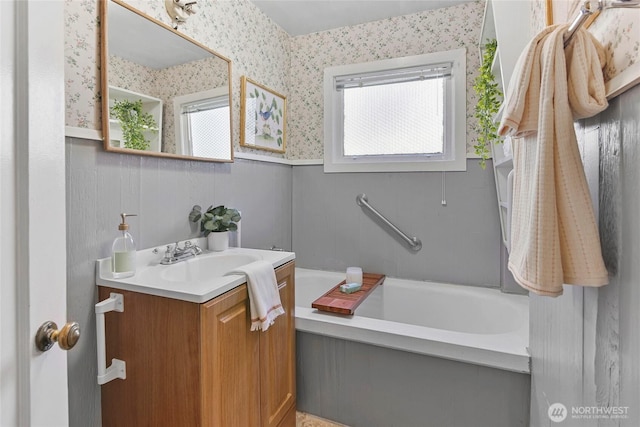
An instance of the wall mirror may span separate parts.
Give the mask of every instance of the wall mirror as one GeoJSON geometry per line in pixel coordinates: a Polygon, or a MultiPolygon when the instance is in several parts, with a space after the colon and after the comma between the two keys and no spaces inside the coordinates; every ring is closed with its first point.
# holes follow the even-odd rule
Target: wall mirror
{"type": "Polygon", "coordinates": [[[119,0],[101,1],[101,27],[102,53],[101,58],[103,135],[105,150],[133,154],[223,162],[233,162],[231,114],[231,61],[167,25],[144,14],[119,0]]]}

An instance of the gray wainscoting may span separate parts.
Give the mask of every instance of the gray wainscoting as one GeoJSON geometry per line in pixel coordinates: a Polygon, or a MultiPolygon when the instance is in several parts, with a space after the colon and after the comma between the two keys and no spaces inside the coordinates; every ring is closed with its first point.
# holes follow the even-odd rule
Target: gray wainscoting
{"type": "Polygon", "coordinates": [[[220,164],[107,153],[94,141],[67,138],[66,143],[68,298],[68,317],[81,323],[83,337],[68,355],[69,378],[70,426],[100,426],[100,394],[96,379],[96,343],[94,306],[97,296],[95,281],[95,259],[110,256],[111,244],[118,234],[119,212],[136,213],[140,216],[129,218],[130,229],[138,248],[146,248],[196,236],[199,232],[188,222],[188,213],[193,205],[225,204],[242,210],[242,245],[246,247],[265,248],[274,245],[291,250],[292,167],[285,165],[239,160],[232,164],[220,164]]]}
{"type": "Polygon", "coordinates": [[[273,245],[296,251],[298,266],[341,271],[349,265],[358,265],[367,270],[405,278],[497,287],[500,282],[500,233],[492,169],[480,170],[477,160],[469,160],[467,173],[446,173],[446,208],[441,205],[442,173],[323,174],[322,166],[291,166],[238,159],[231,165],[106,153],[96,141],[67,138],[67,188],[68,308],[69,318],[81,322],[84,336],[68,357],[71,426],[100,425],[100,393],[96,381],[96,351],[94,305],[96,301],[95,260],[110,255],[111,244],[117,233],[120,211],[140,215],[130,219],[131,232],[139,248],[153,247],[199,234],[187,218],[192,205],[226,204],[242,210],[242,245],[246,247],[267,248],[273,245]],[[405,231],[422,239],[423,249],[417,254],[412,252],[356,205],[355,196],[362,191],[368,194],[370,203],[405,231]]]}
{"type": "Polygon", "coordinates": [[[529,426],[530,375],[490,368],[307,333],[297,332],[297,402],[299,410],[356,427],[508,427],[529,426]]]}
{"type": "Polygon", "coordinates": [[[476,159],[468,159],[466,172],[446,172],[446,206],[442,206],[442,172],[390,173],[345,173],[323,174],[323,166],[295,166],[293,174],[293,247],[297,254],[297,266],[324,270],[341,271],[351,265],[360,266],[366,271],[383,273],[389,276],[411,279],[496,287],[500,285],[500,265],[501,235],[493,174],[490,162],[485,170],[481,169],[476,159]],[[423,249],[417,253],[411,251],[394,234],[383,228],[354,202],[358,193],[366,193],[370,204],[406,233],[422,239],[423,249]]]}

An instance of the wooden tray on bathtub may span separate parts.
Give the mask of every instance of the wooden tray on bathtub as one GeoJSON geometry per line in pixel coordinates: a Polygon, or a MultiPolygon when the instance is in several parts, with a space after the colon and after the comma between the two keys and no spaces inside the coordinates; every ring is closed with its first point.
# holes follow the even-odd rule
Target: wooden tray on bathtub
{"type": "Polygon", "coordinates": [[[381,274],[367,273],[363,273],[363,283],[360,290],[350,294],[344,293],[340,291],[340,286],[347,282],[344,280],[312,303],[312,307],[322,311],[342,314],[353,315],[356,309],[373,290],[384,282],[386,276],[381,274]]]}

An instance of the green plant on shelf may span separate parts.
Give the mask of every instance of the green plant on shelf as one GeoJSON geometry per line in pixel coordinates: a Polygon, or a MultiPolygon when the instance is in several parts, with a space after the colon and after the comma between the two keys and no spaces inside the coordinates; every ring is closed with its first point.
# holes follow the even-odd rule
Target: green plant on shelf
{"type": "Polygon", "coordinates": [[[479,70],[479,74],[475,80],[474,89],[478,96],[478,101],[475,108],[475,117],[477,121],[476,129],[478,133],[478,137],[474,146],[475,152],[480,158],[480,164],[483,169],[486,167],[486,160],[491,157],[491,144],[503,142],[498,133],[498,124],[495,119],[500,107],[503,98],[503,94],[500,90],[491,69],[497,48],[497,42],[494,38],[493,40],[488,40],[484,47],[484,51],[482,59],[482,64],[479,70]]]}
{"type": "Polygon", "coordinates": [[[125,100],[116,100],[110,110],[112,116],[120,122],[123,136],[124,148],[140,150],[147,150],[150,146],[150,141],[146,138],[144,133],[148,131],[158,133],[157,124],[152,115],[142,110],[142,100],[133,101],[124,99],[125,100]]]}

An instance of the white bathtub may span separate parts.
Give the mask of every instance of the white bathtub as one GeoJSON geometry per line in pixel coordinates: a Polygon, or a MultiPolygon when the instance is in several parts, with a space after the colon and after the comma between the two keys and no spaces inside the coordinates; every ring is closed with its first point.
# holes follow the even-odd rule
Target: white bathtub
{"type": "Polygon", "coordinates": [[[356,310],[355,315],[349,316],[327,313],[310,308],[313,301],[344,279],[344,273],[329,272],[296,268],[296,330],[385,347],[522,373],[529,373],[528,334],[528,300],[526,296],[508,295],[494,289],[387,278],[356,310]]]}

